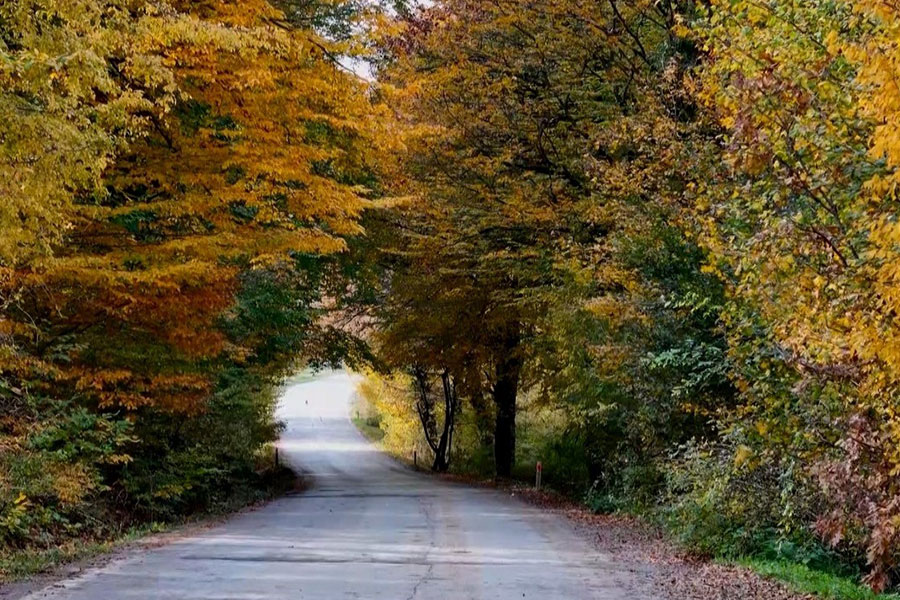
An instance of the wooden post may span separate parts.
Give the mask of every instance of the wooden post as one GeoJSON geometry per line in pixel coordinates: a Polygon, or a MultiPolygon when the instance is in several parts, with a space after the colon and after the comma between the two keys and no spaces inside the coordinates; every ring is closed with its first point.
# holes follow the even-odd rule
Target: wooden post
{"type": "Polygon", "coordinates": [[[536,465],[535,488],[538,492],[541,488],[542,470],[542,464],[539,460],[536,465]]]}
{"type": "Polygon", "coordinates": [[[417,471],[418,469],[417,456],[417,452],[415,449],[413,454],[414,462],[414,467],[417,471]]]}

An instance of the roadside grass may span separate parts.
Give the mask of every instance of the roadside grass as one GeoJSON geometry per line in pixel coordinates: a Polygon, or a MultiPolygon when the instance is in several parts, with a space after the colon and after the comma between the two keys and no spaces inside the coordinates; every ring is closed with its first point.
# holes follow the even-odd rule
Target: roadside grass
{"type": "Polygon", "coordinates": [[[869,588],[849,578],[835,575],[812,569],[805,565],[797,563],[749,558],[745,558],[734,562],[739,565],[745,567],[763,576],[784,582],[793,590],[802,594],[811,594],[826,600],[900,600],[900,594],[876,594],[869,588]]]}
{"type": "Polygon", "coordinates": [[[356,417],[352,417],[351,419],[353,423],[362,434],[369,440],[374,443],[378,443],[382,441],[386,433],[371,419],[356,417]]]}
{"type": "Polygon", "coordinates": [[[286,466],[268,468],[261,472],[256,487],[248,487],[235,492],[232,496],[211,504],[206,511],[168,522],[149,522],[116,532],[112,532],[108,539],[71,539],[50,548],[13,550],[0,548],[0,585],[13,583],[46,573],[68,564],[89,560],[112,552],[151,535],[169,532],[182,527],[207,524],[245,509],[280,496],[296,487],[297,475],[286,466]]]}
{"type": "Polygon", "coordinates": [[[381,443],[385,437],[386,433],[381,427],[382,418],[368,401],[358,393],[350,408],[350,420],[359,431],[371,442],[381,447],[381,443]]]}
{"type": "Polygon", "coordinates": [[[3,551],[0,555],[0,583],[9,583],[49,571],[57,566],[93,558],[113,551],[148,535],[168,531],[173,526],[160,523],[150,523],[129,529],[112,539],[99,541],[70,540],[56,547],[45,549],[33,549],[18,551],[3,551]]]}
{"type": "Polygon", "coordinates": [[[322,375],[322,372],[311,369],[305,369],[285,379],[283,386],[290,386],[308,382],[314,380],[322,375]]]}

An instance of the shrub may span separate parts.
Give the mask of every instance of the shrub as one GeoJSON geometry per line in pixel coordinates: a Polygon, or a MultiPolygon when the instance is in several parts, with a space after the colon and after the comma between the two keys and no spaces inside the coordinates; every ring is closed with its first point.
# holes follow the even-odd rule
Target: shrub
{"type": "Polygon", "coordinates": [[[665,527],[690,549],[705,555],[733,558],[752,555],[772,560],[788,560],[842,574],[857,573],[858,555],[837,552],[824,546],[812,526],[825,501],[822,491],[808,471],[795,461],[772,454],[756,454],[747,446],[738,444],[733,433],[718,444],[688,443],[666,464],[665,489],[658,513],[665,527]]]}

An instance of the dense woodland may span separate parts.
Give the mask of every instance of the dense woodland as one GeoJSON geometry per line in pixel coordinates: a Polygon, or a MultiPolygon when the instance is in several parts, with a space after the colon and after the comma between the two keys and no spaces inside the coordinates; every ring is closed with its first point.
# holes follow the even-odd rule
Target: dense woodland
{"type": "Polygon", "coordinates": [[[265,1],[149,2],[126,0],[15,0],[0,2],[0,182],[0,472],[0,551],[52,548],[68,540],[103,539],[137,523],[168,520],[227,504],[235,496],[253,498],[266,462],[265,447],[279,435],[274,410],[278,382],[299,363],[330,364],[359,355],[363,347],[322,318],[330,271],[340,272],[334,257],[347,248],[347,238],[362,233],[359,217],[374,195],[372,155],[385,152],[382,111],[371,100],[369,86],[337,66],[334,56],[355,52],[345,18],[330,6],[301,3],[277,7],[265,1]]]}
{"type": "Polygon", "coordinates": [[[298,368],[349,365],[368,373],[360,391],[390,450],[429,453],[434,468],[523,477],[542,459],[547,482],[603,511],[635,511],[659,522],[687,546],[706,555],[769,555],[861,577],[877,591],[900,584],[900,170],[900,7],[883,0],[441,0],[425,5],[331,0],[0,0],[0,557],[115,535],[128,526],[208,511],[263,485],[267,447],[279,434],[273,410],[281,381],[298,368]]]}

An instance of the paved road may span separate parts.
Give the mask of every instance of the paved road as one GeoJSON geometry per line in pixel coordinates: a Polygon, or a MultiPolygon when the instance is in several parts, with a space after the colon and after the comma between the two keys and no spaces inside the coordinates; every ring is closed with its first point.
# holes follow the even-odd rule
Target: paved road
{"type": "Polygon", "coordinates": [[[336,373],[286,389],[280,411],[288,426],[281,443],[281,455],[313,479],[311,490],[281,499],[188,538],[152,550],[140,551],[29,597],[62,600],[238,600],[470,600],[535,598],[545,600],[636,599],[625,584],[635,575],[618,567],[576,535],[563,518],[537,510],[499,492],[446,483],[409,471],[373,449],[347,419],[354,385],[349,375],[336,373]]]}

